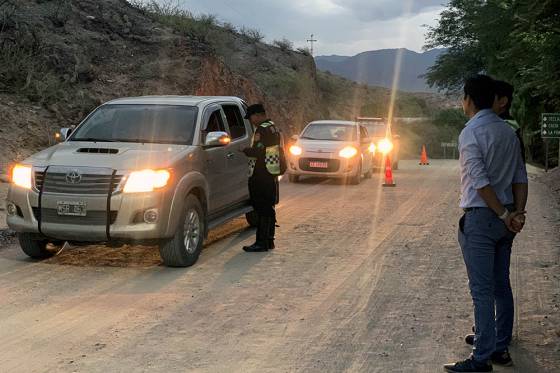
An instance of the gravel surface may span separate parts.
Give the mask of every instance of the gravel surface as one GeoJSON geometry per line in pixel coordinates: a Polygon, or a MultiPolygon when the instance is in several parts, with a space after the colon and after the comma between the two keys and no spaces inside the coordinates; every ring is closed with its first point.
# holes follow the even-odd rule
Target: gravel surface
{"type": "MultiPolygon", "coordinates": [[[[42,262],[29,261],[14,244],[0,251],[0,370],[10,372],[294,372],[440,372],[443,364],[469,355],[469,348],[462,340],[472,325],[472,308],[464,265],[456,241],[457,222],[461,213],[458,207],[458,163],[434,160],[430,166],[419,167],[416,162],[403,162],[402,169],[395,173],[397,188],[383,189],[377,176],[357,186],[345,186],[333,181],[306,180],[298,184],[282,183],[277,249],[269,253],[246,254],[239,248],[253,239],[253,232],[239,219],[215,231],[196,266],[186,269],[163,268],[154,248],[142,247],[107,248],[100,246],[85,248],[68,247],[57,256],[42,262]]],[[[552,201],[550,188],[540,181],[539,171],[531,174],[528,226],[516,241],[512,258],[512,279],[516,300],[516,321],[512,355],[516,365],[511,368],[494,368],[498,372],[559,372],[560,362],[560,208],[552,201]]]]}

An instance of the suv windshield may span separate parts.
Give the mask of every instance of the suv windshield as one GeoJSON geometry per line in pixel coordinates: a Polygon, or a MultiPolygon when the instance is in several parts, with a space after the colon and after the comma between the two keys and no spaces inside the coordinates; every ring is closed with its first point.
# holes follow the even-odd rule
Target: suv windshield
{"type": "Polygon", "coordinates": [[[174,105],[148,105],[142,104],[120,105],[105,105],[99,108],[74,132],[69,141],[125,142],[176,144],[191,145],[193,140],[198,111],[198,107],[174,105]]]}
{"type": "Polygon", "coordinates": [[[356,141],[356,129],[355,125],[338,124],[322,123],[316,123],[308,126],[302,134],[301,139],[318,140],[345,141],[356,141]]]}

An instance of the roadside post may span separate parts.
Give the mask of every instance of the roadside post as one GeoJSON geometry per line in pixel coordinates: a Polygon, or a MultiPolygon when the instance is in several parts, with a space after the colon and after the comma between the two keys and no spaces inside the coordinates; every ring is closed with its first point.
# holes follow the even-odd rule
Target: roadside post
{"type": "Polygon", "coordinates": [[[558,166],[560,166],[560,113],[543,113],[541,120],[541,136],[545,143],[545,171],[548,171],[549,157],[548,153],[549,141],[551,139],[558,139],[559,143],[558,166]]]}

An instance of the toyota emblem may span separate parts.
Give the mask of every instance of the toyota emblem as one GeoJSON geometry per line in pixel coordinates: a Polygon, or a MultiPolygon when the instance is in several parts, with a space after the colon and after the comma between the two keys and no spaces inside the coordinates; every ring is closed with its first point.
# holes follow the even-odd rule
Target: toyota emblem
{"type": "Polygon", "coordinates": [[[66,174],[66,182],[70,184],[78,184],[80,183],[82,179],[82,175],[76,170],[72,170],[66,174]]]}

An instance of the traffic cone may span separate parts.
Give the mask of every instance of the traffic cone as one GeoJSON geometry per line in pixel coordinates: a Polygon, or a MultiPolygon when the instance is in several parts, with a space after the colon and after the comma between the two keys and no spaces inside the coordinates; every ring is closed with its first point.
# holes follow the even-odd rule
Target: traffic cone
{"type": "Polygon", "coordinates": [[[391,163],[390,157],[386,156],[385,173],[385,181],[383,185],[383,187],[395,187],[396,185],[393,180],[392,166],[391,163]]]}
{"type": "Polygon", "coordinates": [[[429,162],[427,154],[426,147],[427,146],[423,145],[421,154],[420,165],[429,165],[429,162]]]}

